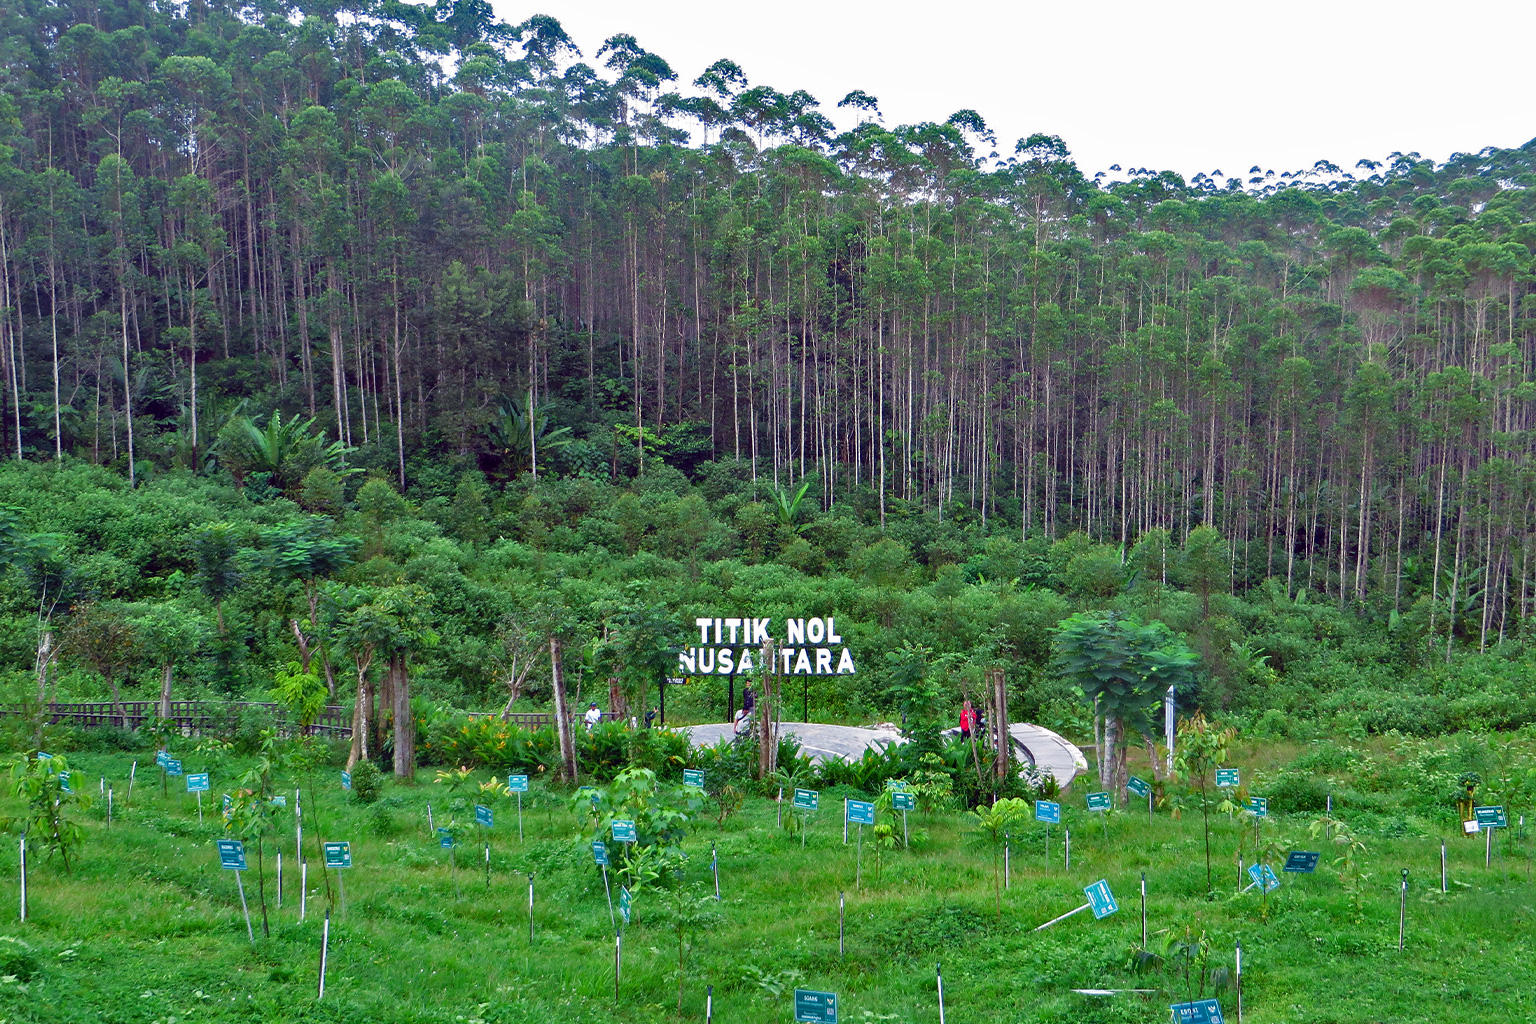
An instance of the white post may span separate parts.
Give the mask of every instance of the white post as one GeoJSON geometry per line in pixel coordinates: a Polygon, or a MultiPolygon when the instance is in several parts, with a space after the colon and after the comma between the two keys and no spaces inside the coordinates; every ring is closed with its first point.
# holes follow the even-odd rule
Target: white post
{"type": "Polygon", "coordinates": [[[1165,698],[1165,738],[1167,750],[1167,773],[1171,777],[1174,769],[1175,747],[1175,687],[1169,686],[1165,698]]]}
{"type": "Polygon", "coordinates": [[[276,868],[277,884],[276,905],[279,910],[282,906],[283,875],[282,864],[282,854],[279,849],[276,854],[276,868]]]}
{"type": "Polygon", "coordinates": [[[1042,930],[1082,911],[1090,909],[1091,904],[1084,904],[1037,927],[1034,931],[1042,930]]]}
{"type": "Polygon", "coordinates": [[[616,1002],[619,996],[622,956],[622,930],[615,929],[615,996],[616,1002]]]}
{"type": "Polygon", "coordinates": [[[1485,868],[1491,868],[1491,840],[1493,832],[1493,828],[1491,826],[1484,829],[1486,845],[1485,858],[1485,868]]]}
{"type": "Polygon", "coordinates": [[[845,796],[844,805],[844,845],[847,845],[848,839],[848,816],[847,812],[848,808],[848,798],[845,796]]]}
{"type": "Polygon", "coordinates": [[[1011,846],[1008,835],[1005,831],[1004,883],[1004,889],[1009,890],[1011,881],[1011,846]]]}
{"type": "Polygon", "coordinates": [[[1405,940],[1406,910],[1406,899],[1409,871],[1405,868],[1402,873],[1400,900],[1400,921],[1399,952],[1403,951],[1405,940]]]}
{"type": "MultiPolygon", "coordinates": [[[[302,807],[300,799],[300,790],[296,786],[295,793],[295,813],[296,843],[295,856],[303,865],[304,861],[302,849],[302,807]]],[[[303,918],[302,909],[304,901],[301,897],[301,921],[303,918]]]]}
{"type": "Polygon", "coordinates": [[[27,914],[26,845],[26,838],[24,834],[20,840],[20,920],[25,922],[27,914]]]}
{"type": "Polygon", "coordinates": [[[534,874],[529,874],[528,902],[530,933],[530,945],[534,940],[534,874]]]}
{"type": "Polygon", "coordinates": [[[430,804],[425,805],[429,823],[429,835],[435,833],[435,829],[430,804]]]}
{"type": "Polygon", "coordinates": [[[1065,836],[1064,865],[1064,870],[1069,873],[1070,871],[1070,829],[1065,829],[1065,836]]]}
{"type": "Polygon", "coordinates": [[[1447,852],[1445,840],[1442,837],[1440,853],[1442,884],[1442,893],[1448,892],[1447,883],[1447,852]]]}
{"type": "Polygon", "coordinates": [[[319,984],[317,1001],[323,999],[325,987],[325,978],[328,954],[328,938],[330,914],[327,910],[323,927],[322,954],[320,965],[319,984]]]}
{"type": "Polygon", "coordinates": [[[1142,948],[1145,949],[1147,942],[1146,886],[1146,875],[1144,871],[1141,874],[1140,884],[1141,914],[1142,948]]]}
{"type": "Polygon", "coordinates": [[[940,1024],[945,1024],[945,1019],[941,963],[936,965],[937,994],[938,996],[939,1018],[940,1024]]]}
{"type": "Polygon", "coordinates": [[[131,766],[129,783],[126,800],[127,803],[131,804],[131,797],[134,780],[136,772],[136,767],[137,763],[135,759],[131,766]]]}
{"type": "Polygon", "coordinates": [[[113,788],[110,784],[107,789],[107,821],[110,826],[113,814],[113,788]]]}
{"type": "Polygon", "coordinates": [[[712,1024],[712,985],[707,986],[706,1005],[706,1024],[712,1024]]]}
{"type": "Polygon", "coordinates": [[[519,838],[520,842],[523,841],[522,803],[521,805],[522,794],[519,790],[517,794],[518,818],[519,838]]]}
{"type": "Polygon", "coordinates": [[[235,873],[237,880],[237,884],[248,929],[248,935],[251,945],[254,946],[254,935],[249,913],[248,906],[245,895],[243,891],[243,883],[241,879],[242,871],[236,870],[235,873]]]}
{"type": "Polygon", "coordinates": [[[721,898],[719,885],[718,862],[718,853],[713,843],[712,846],[712,863],[711,865],[713,876],[715,895],[718,902],[721,898]]]}
{"type": "Polygon", "coordinates": [[[301,860],[301,890],[299,919],[301,923],[305,920],[307,909],[307,861],[301,860]]]}
{"type": "Polygon", "coordinates": [[[844,914],[845,904],[843,891],[839,891],[839,951],[840,957],[845,956],[844,932],[844,914]]]}
{"type": "Polygon", "coordinates": [[[1239,940],[1236,944],[1235,962],[1236,988],[1237,1022],[1241,1024],[1242,1016],[1242,967],[1241,944],[1239,940]]]}
{"type": "Polygon", "coordinates": [[[777,801],[777,826],[782,829],[782,819],[783,787],[781,786],[778,791],[777,801]]]}
{"type": "Polygon", "coordinates": [[[605,888],[605,895],[607,898],[611,926],[617,928],[612,902],[611,891],[607,869],[607,865],[603,864],[602,870],[605,888]]]}
{"type": "Polygon", "coordinates": [[[201,790],[197,790],[196,793],[198,809],[199,821],[201,824],[203,821],[203,810],[201,804],[201,790]]]}

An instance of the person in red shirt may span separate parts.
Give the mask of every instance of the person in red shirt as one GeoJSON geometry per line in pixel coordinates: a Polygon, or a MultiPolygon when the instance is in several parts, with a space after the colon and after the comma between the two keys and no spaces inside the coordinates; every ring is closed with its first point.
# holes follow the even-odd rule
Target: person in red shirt
{"type": "Polygon", "coordinates": [[[978,716],[970,701],[966,700],[959,717],[959,725],[962,738],[969,739],[977,726],[978,716]]]}

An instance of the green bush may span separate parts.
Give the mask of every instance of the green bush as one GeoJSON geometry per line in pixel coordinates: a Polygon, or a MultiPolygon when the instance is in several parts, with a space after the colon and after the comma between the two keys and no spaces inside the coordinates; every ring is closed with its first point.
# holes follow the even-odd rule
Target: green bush
{"type": "Polygon", "coordinates": [[[377,801],[382,791],[382,776],[378,767],[373,761],[364,759],[358,762],[351,771],[352,794],[354,799],[363,804],[370,804],[377,801]]]}
{"type": "Polygon", "coordinates": [[[10,976],[24,984],[31,981],[40,969],[39,961],[31,946],[22,939],[11,936],[0,936],[0,976],[10,976]]]}

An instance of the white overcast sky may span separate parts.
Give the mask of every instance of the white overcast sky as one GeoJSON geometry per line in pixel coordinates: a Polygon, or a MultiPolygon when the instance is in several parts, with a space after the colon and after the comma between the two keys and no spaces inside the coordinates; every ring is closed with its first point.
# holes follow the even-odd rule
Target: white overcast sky
{"type": "Polygon", "coordinates": [[[877,96],[887,124],[941,121],[960,108],[976,109],[996,132],[1005,157],[1017,139],[1038,131],[1063,137],[1085,174],[1115,165],[1239,174],[1256,164],[1280,173],[1327,159],[1349,170],[1360,157],[1380,159],[1396,149],[1442,160],[1454,152],[1520,145],[1536,137],[1536,65],[1532,61],[1536,0],[1447,0],[1437,5],[1369,0],[1294,0],[1255,2],[971,2],[883,3],[789,0],[747,3],[693,0],[491,0],[500,17],[515,24],[535,12],[557,17],[591,63],[605,38],[624,31],[669,62],[686,85],[714,60],[726,56],[742,66],[752,84],[810,91],[840,129],[853,123],[835,104],[852,88],[877,96]]]}

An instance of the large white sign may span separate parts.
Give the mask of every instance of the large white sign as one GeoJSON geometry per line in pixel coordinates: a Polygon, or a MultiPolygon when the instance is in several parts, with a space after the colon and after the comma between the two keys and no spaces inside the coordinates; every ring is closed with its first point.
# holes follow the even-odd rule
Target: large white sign
{"type": "Polygon", "coordinates": [[[771,673],[783,675],[829,675],[854,674],[856,670],[854,659],[837,632],[834,617],[789,618],[785,620],[782,636],[774,636],[771,618],[701,617],[694,620],[700,636],[699,645],[681,650],[678,655],[678,671],[686,675],[725,675],[751,673],[761,668],[771,673]]]}

